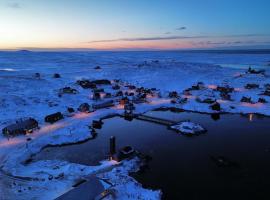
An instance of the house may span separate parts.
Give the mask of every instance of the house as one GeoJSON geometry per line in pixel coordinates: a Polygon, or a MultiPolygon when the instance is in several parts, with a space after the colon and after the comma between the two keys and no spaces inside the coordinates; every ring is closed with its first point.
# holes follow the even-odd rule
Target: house
{"type": "Polygon", "coordinates": [[[146,101],[146,94],[142,93],[144,94],[139,94],[135,96],[132,98],[132,102],[136,104],[145,103],[146,101]]]}
{"type": "Polygon", "coordinates": [[[95,80],[91,82],[95,84],[98,85],[111,85],[111,81],[110,81],[106,79],[98,79],[100,80],[95,80]]]}
{"type": "Polygon", "coordinates": [[[112,88],[114,90],[119,90],[120,88],[120,86],[116,84],[117,85],[113,85],[112,88]]]}
{"type": "Polygon", "coordinates": [[[93,95],[93,100],[98,100],[102,97],[101,96],[100,92],[94,92],[93,95]]]}
{"type": "Polygon", "coordinates": [[[123,106],[129,102],[129,99],[127,97],[123,97],[119,102],[119,104],[123,106]]]}
{"type": "Polygon", "coordinates": [[[65,87],[59,90],[60,95],[61,94],[76,94],[79,92],[77,90],[70,87],[65,87]]]}
{"type": "Polygon", "coordinates": [[[115,95],[115,97],[123,96],[123,92],[122,91],[118,91],[115,95]]]}
{"type": "Polygon", "coordinates": [[[254,74],[263,74],[264,76],[265,70],[259,70],[253,69],[250,67],[249,66],[247,73],[254,74]]]}
{"type": "Polygon", "coordinates": [[[96,103],[92,105],[93,109],[99,109],[106,108],[114,106],[114,104],[113,100],[108,100],[110,101],[105,101],[100,103],[96,103]]]}
{"type": "Polygon", "coordinates": [[[71,113],[75,112],[75,111],[72,107],[68,107],[67,110],[70,114],[71,113]]]}
{"type": "Polygon", "coordinates": [[[90,89],[88,88],[92,89],[96,88],[96,84],[93,83],[88,80],[78,80],[77,83],[78,84],[83,88],[86,89],[90,89]]]}
{"type": "Polygon", "coordinates": [[[93,112],[93,110],[89,104],[87,103],[83,103],[79,106],[78,111],[87,113],[92,112],[93,112]]]}
{"type": "Polygon", "coordinates": [[[131,112],[136,109],[135,108],[135,107],[133,103],[126,103],[124,106],[125,111],[127,112],[131,112]]]}
{"type": "Polygon", "coordinates": [[[95,88],[91,91],[94,93],[99,93],[104,92],[104,89],[102,88],[95,88]]]}
{"type": "Polygon", "coordinates": [[[105,93],[104,98],[111,98],[112,97],[111,93],[105,93]]]}
{"type": "Polygon", "coordinates": [[[40,73],[35,73],[35,78],[40,79],[41,76],[40,73]]]}
{"type": "Polygon", "coordinates": [[[24,134],[31,133],[33,130],[38,128],[38,123],[35,119],[31,118],[27,118],[27,119],[16,121],[16,123],[10,125],[2,129],[2,133],[6,136],[14,136],[20,134],[24,134]]]}
{"type": "Polygon", "coordinates": [[[45,122],[54,123],[64,118],[61,112],[57,112],[46,116],[45,118],[45,122]]]}
{"type": "Polygon", "coordinates": [[[57,73],[56,72],[53,76],[53,78],[61,78],[61,75],[57,73]]]}
{"type": "Polygon", "coordinates": [[[94,67],[95,70],[100,70],[102,68],[99,66],[94,67]]]}

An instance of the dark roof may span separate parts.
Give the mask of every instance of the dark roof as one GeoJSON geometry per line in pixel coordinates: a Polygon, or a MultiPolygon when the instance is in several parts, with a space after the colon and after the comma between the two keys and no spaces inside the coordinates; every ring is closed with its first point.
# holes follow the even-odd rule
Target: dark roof
{"type": "Polygon", "coordinates": [[[10,131],[18,130],[21,129],[25,129],[30,128],[34,126],[37,126],[38,124],[38,123],[35,119],[31,118],[27,119],[18,121],[17,122],[6,127],[3,129],[6,129],[10,131]]]}

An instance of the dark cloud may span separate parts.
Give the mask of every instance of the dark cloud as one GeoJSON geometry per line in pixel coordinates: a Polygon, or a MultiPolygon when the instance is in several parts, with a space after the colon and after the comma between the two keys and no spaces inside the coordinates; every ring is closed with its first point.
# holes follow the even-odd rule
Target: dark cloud
{"type": "Polygon", "coordinates": [[[21,8],[21,5],[19,3],[15,2],[11,2],[6,5],[10,8],[12,8],[16,9],[21,8]]]}
{"type": "Polygon", "coordinates": [[[269,44],[270,42],[268,41],[260,42],[262,41],[248,40],[244,40],[242,41],[239,40],[235,41],[221,41],[217,42],[213,41],[203,41],[193,42],[195,41],[190,42],[192,45],[197,46],[206,46],[210,45],[219,46],[228,46],[243,45],[260,44],[269,44]]]}
{"type": "Polygon", "coordinates": [[[179,31],[183,30],[188,29],[184,26],[183,27],[179,27],[175,29],[179,31]]]}
{"type": "MultiPolygon", "coordinates": [[[[251,37],[255,37],[270,36],[270,35],[264,34],[239,34],[237,35],[226,35],[220,36],[208,35],[190,36],[166,36],[148,37],[144,37],[126,38],[111,39],[105,40],[97,40],[86,42],[89,43],[101,43],[108,42],[127,41],[147,41],[162,40],[166,40],[185,39],[192,39],[211,38],[232,38],[251,37]]],[[[208,44],[219,45],[225,44],[228,44],[228,42],[216,42],[208,41],[204,41],[200,43],[208,44]]],[[[241,42],[237,40],[235,43],[236,44],[240,44],[241,42]]],[[[166,32],[165,34],[171,34],[170,32],[166,32]]],[[[195,42],[193,43],[199,44],[199,42],[195,42]]]]}
{"type": "Polygon", "coordinates": [[[234,38],[239,37],[259,37],[266,36],[270,36],[270,34],[235,34],[231,35],[225,35],[222,37],[228,37],[233,38],[236,37],[234,38]]]}
{"type": "Polygon", "coordinates": [[[163,36],[165,37],[159,36],[161,37],[146,37],[130,38],[123,38],[108,40],[96,40],[88,42],[89,43],[95,43],[108,42],[125,41],[147,41],[162,40],[166,40],[183,39],[192,39],[205,38],[209,36],[163,36]]]}

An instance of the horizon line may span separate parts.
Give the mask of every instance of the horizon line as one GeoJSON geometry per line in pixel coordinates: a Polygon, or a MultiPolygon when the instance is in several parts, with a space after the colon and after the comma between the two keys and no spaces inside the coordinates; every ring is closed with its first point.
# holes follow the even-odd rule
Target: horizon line
{"type": "Polygon", "coordinates": [[[19,48],[10,48],[0,49],[1,52],[6,51],[15,52],[22,51],[45,52],[56,51],[61,52],[61,51],[65,52],[80,51],[97,52],[116,51],[223,51],[260,51],[258,50],[265,51],[270,50],[270,46],[266,45],[265,46],[261,45],[263,46],[257,46],[253,47],[247,46],[235,46],[221,47],[201,48],[120,48],[104,49],[84,48],[57,48],[59,47],[51,48],[41,48],[37,47],[19,48]]]}

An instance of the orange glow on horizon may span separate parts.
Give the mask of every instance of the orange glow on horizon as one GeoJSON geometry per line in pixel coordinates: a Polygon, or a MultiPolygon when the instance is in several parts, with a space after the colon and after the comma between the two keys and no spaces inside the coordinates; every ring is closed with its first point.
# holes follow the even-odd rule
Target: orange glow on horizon
{"type": "Polygon", "coordinates": [[[42,42],[32,41],[12,42],[12,41],[1,44],[0,49],[8,49],[12,50],[23,49],[46,49],[90,49],[103,50],[132,49],[164,49],[162,50],[171,49],[190,49],[194,47],[189,41],[169,40],[142,41],[125,41],[103,42],[94,43],[84,42],[74,42],[58,41],[42,40],[42,42]]]}

